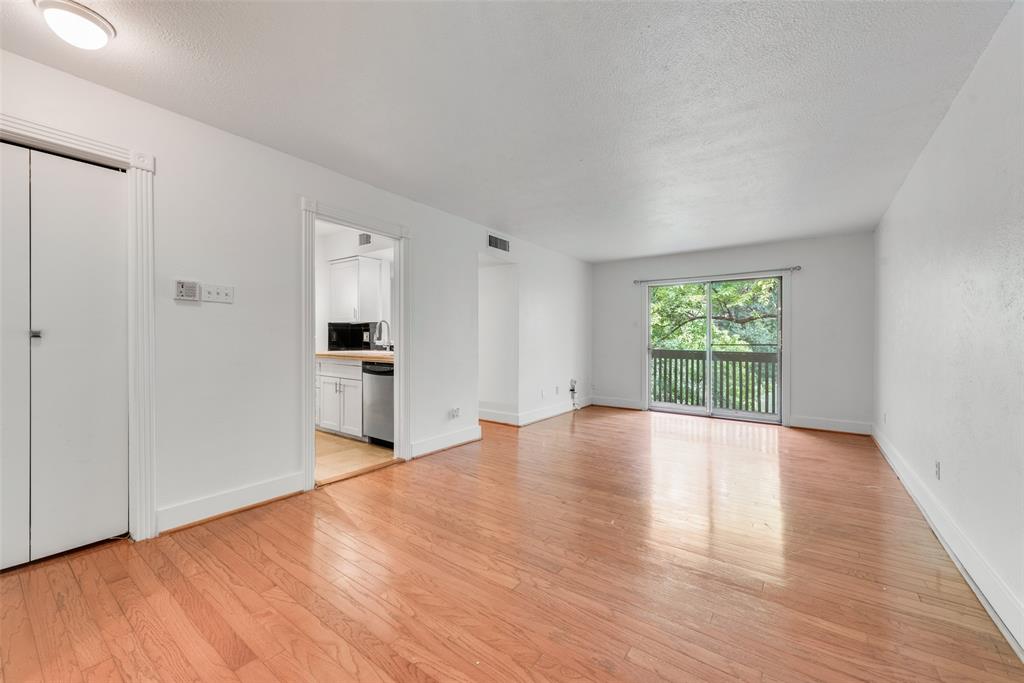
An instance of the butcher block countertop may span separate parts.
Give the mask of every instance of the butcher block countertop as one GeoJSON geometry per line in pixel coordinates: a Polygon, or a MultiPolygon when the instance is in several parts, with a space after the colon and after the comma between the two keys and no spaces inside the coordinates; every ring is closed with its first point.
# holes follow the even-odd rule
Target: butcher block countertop
{"type": "Polygon", "coordinates": [[[366,361],[385,363],[394,363],[394,353],[390,351],[375,351],[347,350],[345,351],[332,351],[320,352],[315,354],[317,359],[328,360],[343,360],[366,361]]]}

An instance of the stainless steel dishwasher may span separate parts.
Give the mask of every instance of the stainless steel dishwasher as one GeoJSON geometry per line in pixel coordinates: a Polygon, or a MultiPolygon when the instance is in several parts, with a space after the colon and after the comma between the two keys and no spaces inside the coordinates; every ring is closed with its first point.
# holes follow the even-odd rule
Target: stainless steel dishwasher
{"type": "Polygon", "coordinates": [[[393,444],[394,440],[394,364],[370,362],[362,362],[363,430],[364,436],[393,444]]]}

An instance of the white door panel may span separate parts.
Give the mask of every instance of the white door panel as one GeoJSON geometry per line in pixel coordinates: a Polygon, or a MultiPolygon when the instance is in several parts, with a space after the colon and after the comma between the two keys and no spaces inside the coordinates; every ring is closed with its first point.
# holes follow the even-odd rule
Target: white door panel
{"type": "Polygon", "coordinates": [[[329,271],[330,275],[330,303],[331,317],[330,322],[355,322],[358,318],[358,304],[359,268],[358,263],[354,258],[331,263],[329,271]]]}
{"type": "Polygon", "coordinates": [[[337,431],[359,437],[362,437],[362,382],[340,379],[341,402],[340,411],[340,423],[337,431]]]}
{"type": "Polygon", "coordinates": [[[375,259],[361,257],[357,259],[358,265],[358,322],[374,322],[380,320],[381,316],[380,295],[380,261],[375,259]]]}
{"type": "Polygon", "coordinates": [[[340,380],[332,377],[322,376],[320,380],[320,426],[326,430],[338,431],[341,426],[342,400],[340,380]]]}
{"type": "Polygon", "coordinates": [[[29,314],[29,150],[3,143],[0,147],[0,277],[0,415],[0,569],[29,561],[30,424],[29,411],[30,373],[29,314]]]}
{"type": "Polygon", "coordinates": [[[127,316],[127,248],[129,203],[127,177],[121,172],[33,151],[31,155],[31,328],[42,331],[42,338],[32,340],[31,377],[31,558],[35,559],[127,532],[128,524],[127,316]]]}

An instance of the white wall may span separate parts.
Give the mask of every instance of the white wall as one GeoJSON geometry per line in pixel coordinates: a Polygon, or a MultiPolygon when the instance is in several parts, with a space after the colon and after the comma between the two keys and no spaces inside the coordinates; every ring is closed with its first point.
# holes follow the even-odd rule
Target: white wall
{"type": "Polygon", "coordinates": [[[893,201],[877,232],[877,358],[876,439],[944,540],[1018,640],[1024,644],[1024,324],[1024,4],[1015,3],[893,201]],[[941,480],[935,477],[935,461],[941,461],[941,480]]]}
{"type": "Polygon", "coordinates": [[[479,272],[479,397],[481,418],[518,425],[519,399],[518,306],[519,290],[517,264],[506,264],[482,263],[479,272]]]}
{"type": "Polygon", "coordinates": [[[569,392],[569,379],[577,379],[577,405],[581,407],[589,404],[592,367],[592,265],[515,239],[512,244],[519,271],[519,424],[527,424],[572,410],[569,392]]]}
{"type": "MultiPolygon", "coordinates": [[[[2,52],[0,106],[4,113],[155,155],[156,283],[156,494],[161,529],[300,488],[300,195],[361,215],[408,227],[411,271],[410,324],[411,439],[414,452],[427,452],[478,436],[477,291],[478,253],[486,240],[483,227],[12,54],[2,52]],[[176,277],[236,286],[236,301],[232,306],[179,306],[172,299],[172,282],[176,277]],[[461,418],[450,419],[450,408],[461,407],[461,418]]],[[[551,258],[583,268],[579,263],[558,255],[551,258]]],[[[542,259],[544,250],[529,251],[542,259]]]]}
{"type": "Polygon", "coordinates": [[[869,233],[853,234],[604,263],[594,265],[593,337],[594,404],[641,408],[646,404],[643,397],[646,342],[644,335],[644,301],[642,288],[633,284],[633,280],[697,277],[714,274],[769,270],[798,265],[803,269],[791,276],[788,297],[782,302],[791,337],[782,341],[788,346],[791,361],[789,393],[791,425],[865,433],[870,433],[873,395],[873,236],[869,233]]]}
{"type": "MultiPolygon", "coordinates": [[[[495,257],[492,249],[481,250],[482,262],[513,264],[495,267],[510,270],[516,282],[515,357],[518,368],[515,396],[509,399],[510,383],[505,379],[501,391],[501,405],[484,405],[483,417],[513,424],[524,425],[570,411],[572,406],[569,390],[570,379],[577,380],[577,407],[589,405],[589,387],[591,383],[592,333],[591,318],[592,266],[569,257],[513,238],[510,252],[495,257]]],[[[488,321],[488,327],[481,326],[481,347],[499,333],[497,326],[508,330],[509,321],[488,321]]],[[[488,290],[481,289],[482,295],[488,295],[488,290]]],[[[496,268],[481,268],[482,272],[496,268]]]]}

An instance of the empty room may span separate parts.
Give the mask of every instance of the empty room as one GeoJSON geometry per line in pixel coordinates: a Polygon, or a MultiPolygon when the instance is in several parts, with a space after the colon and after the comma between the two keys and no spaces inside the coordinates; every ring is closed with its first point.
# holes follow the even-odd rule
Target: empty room
{"type": "Polygon", "coordinates": [[[0,681],[647,682],[1024,682],[1024,0],[608,1],[0,0],[0,681]]]}

